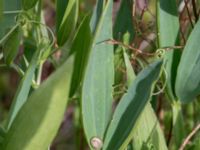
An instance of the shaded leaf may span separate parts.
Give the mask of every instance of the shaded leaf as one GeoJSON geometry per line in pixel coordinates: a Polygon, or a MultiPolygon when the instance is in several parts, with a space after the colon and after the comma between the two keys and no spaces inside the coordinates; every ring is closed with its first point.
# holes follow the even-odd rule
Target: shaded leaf
{"type": "Polygon", "coordinates": [[[90,25],[90,27],[93,34],[96,30],[102,14],[103,9],[105,4],[105,0],[98,0],[96,5],[95,6],[91,20],[90,25]]]}
{"type": "Polygon", "coordinates": [[[38,1],[39,0],[22,0],[22,6],[24,10],[26,10],[30,9],[34,7],[38,1]]]}
{"type": "Polygon", "coordinates": [[[77,89],[79,87],[83,77],[86,64],[87,64],[88,57],[89,51],[90,53],[92,37],[89,24],[90,18],[89,16],[86,16],[81,24],[77,34],[74,41],[73,42],[71,49],[74,53],[75,51],[75,57],[73,74],[72,79],[70,93],[70,97],[73,96],[73,95],[77,89]],[[84,39],[83,37],[84,34],[84,39]]]}
{"type": "Polygon", "coordinates": [[[3,15],[3,0],[0,0],[0,21],[2,19],[3,15]]]}
{"type": "Polygon", "coordinates": [[[63,18],[67,7],[68,5],[69,0],[56,0],[56,31],[58,31],[63,18]]]}
{"type": "MultiPolygon", "coordinates": [[[[179,40],[179,18],[177,10],[176,1],[177,0],[168,0],[170,1],[162,0],[158,0],[157,3],[157,9],[158,15],[157,13],[158,35],[159,47],[168,47],[178,44],[179,40]]],[[[166,88],[168,96],[171,101],[173,120],[173,129],[174,139],[177,147],[176,148],[177,150],[184,137],[183,118],[181,110],[181,107],[177,107],[177,103],[175,100],[177,99],[175,93],[175,83],[177,71],[177,68],[180,60],[181,52],[182,51],[178,50],[175,49],[170,51],[166,51],[166,54],[164,58],[166,64],[165,69],[166,67],[167,77],[167,84],[166,88]]]]}
{"type": "Polygon", "coordinates": [[[65,13],[59,26],[59,28],[57,32],[57,42],[59,46],[63,46],[67,41],[74,31],[75,29],[78,17],[78,8],[79,10],[78,0],[72,0],[74,1],[69,1],[67,5],[67,7],[65,11],[65,13]]]}
{"type": "MultiPolygon", "coordinates": [[[[167,0],[169,1],[163,0],[158,0],[157,3],[157,22],[158,34],[159,48],[166,47],[175,46],[177,43],[179,36],[179,18],[176,5],[176,0],[167,0]]],[[[175,100],[175,90],[174,92],[175,86],[175,82],[177,69],[180,58],[181,52],[180,54],[180,50],[169,50],[171,51],[166,51],[166,54],[164,58],[166,65],[167,66],[165,66],[168,78],[167,79],[167,91],[170,98],[170,100],[175,100]]]]}
{"type": "Polygon", "coordinates": [[[200,50],[199,52],[200,47],[199,43],[200,33],[200,19],[195,26],[193,30],[190,35],[183,52],[180,63],[178,68],[176,84],[176,93],[178,97],[179,100],[184,103],[193,101],[197,95],[198,96],[200,93],[200,77],[199,79],[200,73],[200,50]]]}
{"type": "Polygon", "coordinates": [[[4,12],[3,17],[0,21],[0,40],[2,39],[4,35],[8,32],[8,30],[14,26],[15,24],[15,18],[18,13],[5,13],[11,11],[21,10],[21,0],[3,0],[4,7],[3,7],[4,9],[3,10],[4,12]]]}
{"type": "Polygon", "coordinates": [[[15,58],[18,52],[18,50],[19,48],[22,35],[22,31],[20,27],[21,26],[16,25],[12,31],[4,42],[3,47],[3,53],[5,62],[7,65],[11,65],[15,58]]]}
{"type": "Polygon", "coordinates": [[[131,137],[127,138],[132,130],[133,129],[138,118],[145,106],[150,97],[153,85],[157,79],[160,73],[162,62],[163,61],[159,60],[152,64],[147,67],[147,68],[140,72],[132,84],[129,88],[126,94],[123,96],[114,113],[113,118],[108,128],[108,130],[106,134],[104,146],[103,150],[117,150],[121,148],[123,149],[127,146],[131,139],[130,140],[131,137]]]}
{"type": "Polygon", "coordinates": [[[118,13],[117,14],[116,20],[114,24],[113,35],[114,39],[117,40],[121,40],[122,42],[123,38],[123,35],[128,32],[130,35],[129,42],[127,43],[129,43],[133,40],[134,36],[134,29],[132,17],[133,4],[133,0],[122,0],[121,5],[121,6],[118,13]]]}

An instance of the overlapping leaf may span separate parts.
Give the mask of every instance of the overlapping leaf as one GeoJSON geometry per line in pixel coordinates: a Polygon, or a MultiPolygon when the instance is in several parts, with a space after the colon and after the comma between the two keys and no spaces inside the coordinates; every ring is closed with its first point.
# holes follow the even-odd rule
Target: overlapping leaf
{"type": "MultiPolygon", "coordinates": [[[[63,46],[68,40],[74,31],[74,29],[75,29],[78,17],[78,12],[79,8],[78,7],[79,5],[78,0],[70,0],[69,2],[65,2],[64,5],[67,3],[67,6],[65,12],[62,19],[62,22],[60,17],[58,18],[57,31],[57,42],[59,46],[63,46]]],[[[59,10],[61,5],[58,4],[61,4],[57,2],[57,10],[59,10]]],[[[61,6],[62,11],[58,13],[60,14],[63,13],[63,8],[61,6]]]]}
{"type": "Polygon", "coordinates": [[[180,101],[184,103],[193,101],[197,95],[198,96],[200,93],[200,77],[199,79],[200,73],[200,50],[199,52],[200,47],[199,43],[200,33],[200,21],[198,21],[189,37],[189,38],[184,49],[178,69],[177,75],[176,86],[176,93],[180,101]]]}
{"type": "Polygon", "coordinates": [[[88,62],[84,76],[83,82],[82,93],[82,107],[83,123],[88,143],[90,143],[90,141],[93,137],[97,137],[102,140],[110,118],[112,109],[112,88],[114,75],[113,54],[113,46],[106,43],[105,44],[105,40],[112,38],[112,4],[113,4],[112,0],[108,0],[100,18],[96,29],[94,33],[94,38],[91,51],[90,50],[88,62]]]}
{"type": "Polygon", "coordinates": [[[11,127],[5,137],[3,145],[4,150],[20,150],[24,149],[31,150],[43,150],[48,149],[52,141],[56,134],[62,120],[66,106],[68,97],[68,93],[70,84],[70,78],[72,71],[71,63],[68,63],[72,60],[69,59],[69,61],[65,62],[60,68],[45,81],[41,85],[37,90],[33,92],[27,101],[23,106],[16,117],[11,127]]]}
{"type": "Polygon", "coordinates": [[[22,0],[22,6],[24,10],[27,10],[33,8],[39,0],[22,0]]]}
{"type": "MultiPolygon", "coordinates": [[[[179,19],[177,11],[176,2],[175,0],[168,0],[170,1],[162,0],[157,0],[157,15],[158,35],[159,47],[168,47],[175,46],[177,43],[179,36],[179,19]]],[[[175,86],[175,82],[177,67],[179,62],[180,56],[180,50],[177,50],[173,49],[175,50],[166,51],[165,59],[166,65],[167,77],[167,91],[170,97],[170,99],[175,100],[175,96],[174,92],[175,86]]]]}
{"type": "Polygon", "coordinates": [[[122,98],[115,111],[114,114],[113,118],[108,128],[108,130],[106,134],[104,146],[103,150],[111,150],[109,149],[115,150],[126,148],[131,139],[129,136],[132,130],[135,126],[135,124],[138,118],[148,101],[150,97],[153,85],[158,78],[161,69],[162,63],[161,59],[152,64],[142,71],[139,74],[129,88],[127,92],[122,98]]]}
{"type": "Polygon", "coordinates": [[[71,49],[75,54],[74,69],[72,79],[70,92],[70,96],[74,96],[73,95],[77,89],[80,85],[81,82],[83,78],[84,72],[88,57],[89,51],[90,53],[92,37],[89,24],[90,18],[89,16],[86,16],[81,24],[77,34],[74,41],[73,42],[71,49]],[[84,39],[83,37],[84,34],[84,39]]]}
{"type": "Polygon", "coordinates": [[[5,62],[7,65],[11,65],[13,62],[16,56],[17,55],[21,40],[22,35],[22,31],[19,25],[16,25],[12,31],[6,39],[7,40],[3,41],[3,53],[5,62]]]}
{"type": "Polygon", "coordinates": [[[7,127],[7,129],[9,129],[13,122],[17,114],[23,105],[27,100],[29,92],[30,92],[31,86],[33,79],[36,67],[37,67],[39,54],[39,50],[35,52],[34,56],[33,56],[28,68],[25,74],[20,82],[20,83],[14,98],[13,101],[9,114],[8,122],[7,127]]]}
{"type": "Polygon", "coordinates": [[[145,107],[136,124],[135,128],[134,128],[132,133],[133,135],[133,146],[135,150],[139,149],[141,150],[150,149],[152,148],[158,150],[167,150],[167,147],[165,141],[164,136],[160,127],[159,121],[158,120],[152,108],[150,103],[148,103],[145,107]]]}

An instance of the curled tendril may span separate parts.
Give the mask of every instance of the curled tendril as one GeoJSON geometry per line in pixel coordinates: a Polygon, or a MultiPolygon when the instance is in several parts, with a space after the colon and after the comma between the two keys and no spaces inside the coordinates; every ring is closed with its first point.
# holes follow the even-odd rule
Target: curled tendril
{"type": "Polygon", "coordinates": [[[162,58],[163,58],[163,57],[165,54],[166,50],[164,49],[157,49],[156,54],[157,57],[162,58]]]}
{"type": "Polygon", "coordinates": [[[158,86],[157,86],[159,90],[159,91],[152,94],[153,95],[158,95],[163,92],[167,85],[167,82],[168,76],[167,72],[165,68],[163,68],[163,71],[165,75],[165,81],[162,88],[161,88],[158,86]]]}

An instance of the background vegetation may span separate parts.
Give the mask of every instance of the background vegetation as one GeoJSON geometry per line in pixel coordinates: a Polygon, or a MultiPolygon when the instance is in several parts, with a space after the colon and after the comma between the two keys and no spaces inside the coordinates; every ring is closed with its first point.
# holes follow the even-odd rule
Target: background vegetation
{"type": "Polygon", "coordinates": [[[200,149],[200,136],[199,129],[200,103],[199,99],[200,91],[200,23],[199,19],[200,7],[200,0],[85,0],[0,0],[0,150],[64,150],[68,149],[75,150],[93,149],[98,150],[127,150],[178,150],[196,150],[200,149]]]}

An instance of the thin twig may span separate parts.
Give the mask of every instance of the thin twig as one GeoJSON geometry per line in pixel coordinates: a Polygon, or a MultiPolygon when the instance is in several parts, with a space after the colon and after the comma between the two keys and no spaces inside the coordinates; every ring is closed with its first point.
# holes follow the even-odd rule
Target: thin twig
{"type": "Polygon", "coordinates": [[[119,41],[113,40],[114,39],[110,39],[105,41],[107,44],[120,45],[128,49],[134,50],[137,54],[141,54],[149,56],[153,56],[156,54],[154,53],[148,53],[141,50],[133,47],[129,45],[127,45],[119,41]]]}
{"type": "Polygon", "coordinates": [[[180,150],[184,150],[185,146],[188,144],[191,139],[197,132],[200,128],[200,124],[198,124],[186,138],[179,149],[180,150]]]}
{"type": "MultiPolygon", "coordinates": [[[[135,48],[129,45],[122,43],[124,42],[117,41],[113,39],[109,39],[104,41],[102,41],[108,44],[116,45],[120,45],[128,49],[135,51],[136,55],[139,54],[149,56],[155,56],[157,53],[156,52],[152,53],[144,52],[144,51],[137,48],[135,48]]],[[[165,49],[163,50],[167,51],[175,49],[181,49],[185,46],[171,46],[167,47],[163,47],[159,49],[165,49]]]]}

